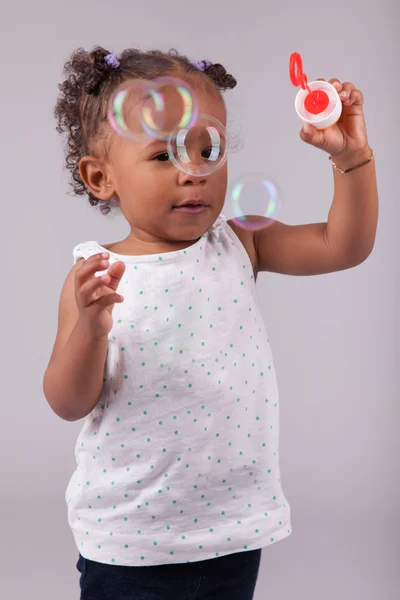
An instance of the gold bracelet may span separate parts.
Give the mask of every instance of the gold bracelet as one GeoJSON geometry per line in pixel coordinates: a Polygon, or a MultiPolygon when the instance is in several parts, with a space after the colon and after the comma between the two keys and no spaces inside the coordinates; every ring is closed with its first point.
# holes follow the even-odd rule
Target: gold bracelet
{"type": "Polygon", "coordinates": [[[335,170],[339,170],[342,174],[346,174],[367,164],[372,161],[373,157],[374,159],[374,153],[371,149],[372,153],[371,157],[367,160],[351,168],[344,170],[343,170],[336,165],[332,159],[331,155],[329,157],[335,170]]]}

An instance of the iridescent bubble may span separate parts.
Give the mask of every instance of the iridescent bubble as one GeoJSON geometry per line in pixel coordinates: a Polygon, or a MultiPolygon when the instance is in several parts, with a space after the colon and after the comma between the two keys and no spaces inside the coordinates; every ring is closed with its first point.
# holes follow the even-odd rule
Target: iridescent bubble
{"type": "Polygon", "coordinates": [[[144,100],[144,89],[148,81],[143,79],[135,79],[124,82],[110,100],[107,113],[108,118],[110,125],[115,132],[123,137],[133,141],[140,141],[148,138],[147,132],[145,132],[141,123],[141,117],[144,100]]]}
{"type": "Polygon", "coordinates": [[[165,140],[169,138],[174,127],[183,128],[190,128],[197,118],[198,112],[198,107],[195,95],[188,84],[177,78],[171,77],[162,77],[150,81],[144,88],[144,103],[142,111],[142,124],[143,128],[149,135],[158,139],[165,140]]]}
{"type": "Polygon", "coordinates": [[[244,229],[253,231],[266,228],[274,222],[283,209],[283,202],[282,197],[276,184],[271,181],[262,173],[250,173],[236,179],[230,186],[229,191],[229,197],[231,198],[234,215],[233,219],[236,224],[244,229]],[[250,215],[254,216],[258,215],[257,218],[248,218],[250,215]]]}
{"type": "Polygon", "coordinates": [[[171,161],[176,167],[185,173],[197,176],[203,176],[208,175],[219,169],[226,162],[228,146],[226,129],[222,123],[210,115],[200,114],[190,126],[182,127],[178,123],[172,131],[167,144],[168,153],[171,161]]]}
{"type": "Polygon", "coordinates": [[[197,104],[196,99],[191,90],[184,82],[176,78],[164,77],[154,80],[134,79],[123,83],[110,101],[108,109],[108,118],[111,126],[119,135],[134,141],[142,141],[152,137],[164,140],[168,139],[173,128],[178,122],[182,128],[190,126],[197,116],[197,104]]]}

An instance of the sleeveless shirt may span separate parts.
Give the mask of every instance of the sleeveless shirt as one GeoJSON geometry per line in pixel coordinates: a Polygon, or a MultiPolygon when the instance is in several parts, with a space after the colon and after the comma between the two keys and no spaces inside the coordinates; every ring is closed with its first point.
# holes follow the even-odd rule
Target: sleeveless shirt
{"type": "MultiPolygon", "coordinates": [[[[65,494],[69,523],[78,551],[87,559],[110,565],[141,566],[198,561],[268,546],[291,534],[290,508],[281,488],[279,460],[279,406],[276,376],[271,350],[258,299],[251,261],[245,248],[221,213],[208,231],[187,249],[159,254],[132,256],[116,254],[108,250],[110,265],[120,259],[127,265],[117,290],[125,299],[113,307],[113,326],[109,333],[102,390],[97,404],[85,420],[75,446],[76,468],[69,481],[65,494]]],[[[97,241],[86,241],[73,249],[74,262],[106,250],[97,241]]],[[[94,274],[101,277],[107,269],[94,274]]]]}

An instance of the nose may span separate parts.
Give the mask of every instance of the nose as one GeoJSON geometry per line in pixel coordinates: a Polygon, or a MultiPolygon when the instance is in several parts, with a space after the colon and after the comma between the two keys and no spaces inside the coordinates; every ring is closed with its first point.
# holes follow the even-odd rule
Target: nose
{"type": "Polygon", "coordinates": [[[181,185],[193,185],[197,186],[205,183],[207,179],[207,176],[201,173],[200,169],[198,169],[198,174],[196,174],[196,169],[197,168],[193,167],[193,173],[188,174],[180,171],[179,177],[179,181],[181,185]]]}

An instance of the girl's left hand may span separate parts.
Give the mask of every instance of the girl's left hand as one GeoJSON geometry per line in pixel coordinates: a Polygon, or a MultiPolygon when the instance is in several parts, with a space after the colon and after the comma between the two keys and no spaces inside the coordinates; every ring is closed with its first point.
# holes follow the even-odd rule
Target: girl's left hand
{"type": "MultiPolygon", "coordinates": [[[[337,123],[322,131],[318,131],[314,126],[304,123],[303,128],[300,132],[300,136],[303,141],[323,150],[330,154],[332,158],[346,160],[361,153],[369,148],[365,121],[363,111],[363,93],[355,88],[354,84],[350,82],[341,83],[339,79],[333,78],[328,81],[335,87],[342,101],[342,113],[337,123]]],[[[321,77],[317,80],[325,81],[321,77]]]]}

